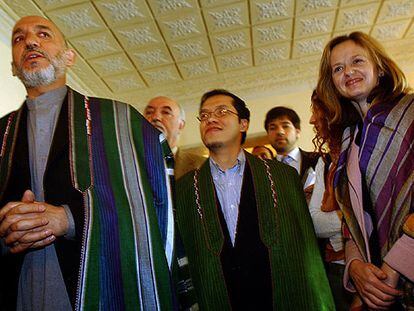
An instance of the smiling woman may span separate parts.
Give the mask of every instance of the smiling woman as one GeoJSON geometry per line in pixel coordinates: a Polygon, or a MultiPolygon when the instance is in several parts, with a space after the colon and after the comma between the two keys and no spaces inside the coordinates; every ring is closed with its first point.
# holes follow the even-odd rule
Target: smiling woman
{"type": "Polygon", "coordinates": [[[345,284],[350,291],[356,291],[368,307],[374,309],[384,309],[392,306],[411,308],[413,303],[414,261],[414,239],[403,232],[404,222],[407,216],[414,213],[414,188],[413,184],[414,160],[414,151],[412,145],[414,138],[414,97],[403,73],[378,42],[371,37],[361,32],[354,32],[349,35],[333,38],[324,49],[321,61],[317,91],[328,124],[327,139],[332,143],[329,147],[341,150],[334,180],[334,184],[337,200],[346,221],[346,255],[345,284]],[[340,134],[332,128],[343,128],[340,134]]]}

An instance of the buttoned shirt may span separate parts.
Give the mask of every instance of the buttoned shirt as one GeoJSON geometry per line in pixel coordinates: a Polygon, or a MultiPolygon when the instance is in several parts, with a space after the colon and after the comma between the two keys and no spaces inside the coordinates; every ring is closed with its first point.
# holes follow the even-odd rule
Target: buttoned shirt
{"type": "Polygon", "coordinates": [[[298,147],[297,147],[292,150],[285,156],[283,155],[279,155],[279,154],[276,156],[277,160],[278,160],[287,164],[293,167],[297,170],[298,174],[300,174],[300,172],[302,157],[300,151],[298,147]],[[289,159],[284,161],[282,160],[286,157],[289,157],[289,159]]]}
{"type": "Polygon", "coordinates": [[[246,158],[243,150],[241,150],[238,155],[236,164],[232,167],[223,171],[216,162],[211,157],[209,158],[212,177],[224,217],[231,240],[234,247],[237,230],[237,226],[242,183],[245,166],[246,158]]]}

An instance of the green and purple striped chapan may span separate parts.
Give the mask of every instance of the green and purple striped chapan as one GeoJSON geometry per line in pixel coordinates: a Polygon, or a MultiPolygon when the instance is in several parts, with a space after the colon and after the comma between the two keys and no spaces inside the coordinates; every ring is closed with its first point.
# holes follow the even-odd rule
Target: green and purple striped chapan
{"type": "Polygon", "coordinates": [[[89,99],[75,92],[69,92],[69,109],[74,110],[68,114],[74,118],[70,120],[72,132],[71,155],[74,182],[84,194],[87,216],[84,234],[83,257],[79,282],[78,309],[97,309],[103,306],[109,310],[132,310],[145,309],[158,310],[171,307],[170,281],[168,267],[171,267],[174,233],[171,196],[168,176],[159,134],[142,116],[126,104],[94,98],[89,99]]]}
{"type": "MultiPolygon", "coordinates": [[[[67,105],[63,105],[61,109],[68,109],[69,146],[70,170],[73,187],[83,194],[84,218],[74,223],[83,224],[81,231],[83,233],[81,243],[81,262],[72,264],[80,267],[77,278],[76,297],[71,298],[75,310],[171,310],[175,308],[175,298],[173,293],[170,270],[172,265],[174,246],[174,233],[173,211],[171,191],[172,169],[166,161],[172,156],[163,136],[144,119],[142,115],[128,105],[107,99],[89,98],[68,88],[67,105]]],[[[1,138],[0,173],[2,180],[6,180],[10,171],[14,150],[18,123],[25,105],[2,120],[1,128],[5,129],[1,138]]]]}

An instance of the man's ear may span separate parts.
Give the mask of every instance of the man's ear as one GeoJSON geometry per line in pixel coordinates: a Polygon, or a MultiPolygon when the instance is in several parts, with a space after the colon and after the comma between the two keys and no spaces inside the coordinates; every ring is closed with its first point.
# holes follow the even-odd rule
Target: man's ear
{"type": "Polygon", "coordinates": [[[301,130],[302,129],[297,129],[296,127],[295,131],[296,129],[296,137],[299,138],[300,138],[301,130]]]}
{"type": "Polygon", "coordinates": [[[182,130],[185,126],[185,121],[181,119],[178,121],[180,122],[179,125],[179,129],[182,130]]]}
{"type": "Polygon", "coordinates": [[[241,119],[240,122],[240,131],[243,132],[247,132],[247,131],[249,127],[249,121],[246,119],[241,119]]]}
{"type": "Polygon", "coordinates": [[[66,64],[67,67],[71,67],[75,64],[76,58],[76,52],[72,49],[69,48],[64,51],[65,56],[66,64]]]}

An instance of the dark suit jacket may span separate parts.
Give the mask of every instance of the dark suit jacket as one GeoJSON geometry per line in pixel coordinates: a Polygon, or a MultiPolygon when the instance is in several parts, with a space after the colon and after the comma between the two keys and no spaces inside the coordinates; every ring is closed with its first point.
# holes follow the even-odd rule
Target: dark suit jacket
{"type": "Polygon", "coordinates": [[[302,180],[305,174],[310,167],[312,167],[314,170],[317,163],[319,156],[319,154],[315,152],[308,152],[303,150],[299,148],[301,155],[302,159],[300,171],[300,176],[301,180],[302,180]]]}

